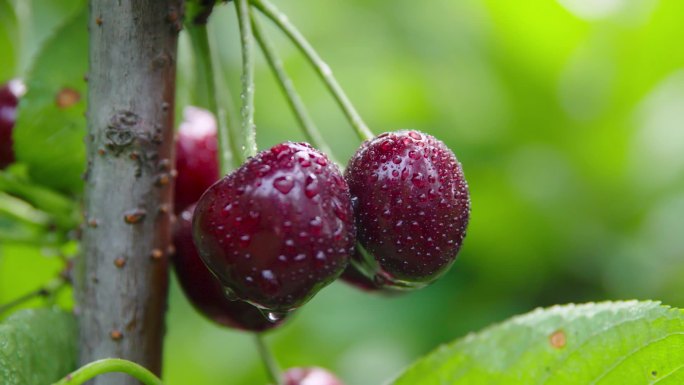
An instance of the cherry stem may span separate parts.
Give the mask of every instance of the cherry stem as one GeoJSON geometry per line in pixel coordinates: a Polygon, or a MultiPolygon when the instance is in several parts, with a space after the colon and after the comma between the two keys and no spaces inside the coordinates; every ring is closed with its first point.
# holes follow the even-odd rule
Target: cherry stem
{"type": "Polygon", "coordinates": [[[261,12],[278,26],[300,50],[312,65],[338,103],[357,135],[362,140],[368,140],[374,137],[373,133],[369,129],[335,78],[330,67],[323,61],[316,51],[294,25],[290,23],[286,15],[280,11],[272,4],[267,0],[251,0],[251,3],[261,12]]]}
{"type": "Polygon", "coordinates": [[[49,282],[44,286],[37,289],[21,296],[7,303],[0,306],[0,315],[7,311],[28,301],[34,298],[39,297],[45,298],[52,297],[61,289],[67,284],[67,280],[62,277],[58,277],[49,282]]]}
{"type": "Polygon", "coordinates": [[[242,130],[245,138],[244,149],[244,158],[253,156],[257,153],[256,134],[256,127],[254,123],[254,61],[253,46],[254,40],[251,27],[249,12],[249,4],[248,0],[234,0],[238,17],[241,40],[243,74],[241,78],[242,82],[242,90],[241,95],[242,105],[241,110],[242,130]]]}
{"type": "Polygon", "coordinates": [[[230,105],[231,101],[227,100],[225,92],[219,92],[220,86],[218,82],[219,72],[214,70],[217,68],[216,59],[209,38],[206,24],[191,24],[186,27],[195,53],[194,57],[198,89],[197,101],[204,107],[208,108],[216,118],[218,129],[218,146],[220,170],[223,174],[227,174],[236,163],[241,163],[240,152],[237,146],[237,134],[227,118],[227,112],[223,105],[230,105]]]}
{"type": "Polygon", "coordinates": [[[334,161],[330,147],[325,141],[312,119],[310,117],[306,108],[291,79],[285,70],[284,65],[273,45],[266,35],[251,9],[250,14],[254,35],[256,39],[286,98],[295,116],[298,121],[307,140],[324,153],[328,154],[329,158],[334,161]]]}
{"type": "Polygon", "coordinates": [[[255,341],[260,355],[264,364],[266,370],[270,378],[274,385],[284,385],[282,379],[281,373],[277,363],[271,351],[265,342],[261,333],[255,333],[255,341]]]}
{"type": "Polygon", "coordinates": [[[160,379],[147,369],[134,362],[115,358],[106,358],[108,359],[97,360],[85,365],[56,382],[51,385],[80,385],[99,375],[109,373],[116,372],[125,373],[135,378],[146,385],[163,385],[160,379]]]}

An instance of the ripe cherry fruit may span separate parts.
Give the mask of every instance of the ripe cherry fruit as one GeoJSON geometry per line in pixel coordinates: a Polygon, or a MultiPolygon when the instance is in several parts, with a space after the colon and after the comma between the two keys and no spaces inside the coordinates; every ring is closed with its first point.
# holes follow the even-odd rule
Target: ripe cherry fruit
{"type": "Polygon", "coordinates": [[[308,367],[304,368],[289,368],[283,375],[284,385],[343,385],[343,383],[330,372],[320,367],[308,367]]]}
{"type": "Polygon", "coordinates": [[[175,210],[177,214],[182,211],[188,206],[196,202],[207,188],[219,179],[219,173],[217,153],[217,131],[215,118],[209,111],[195,107],[189,106],[184,109],[184,119],[180,126],[177,134],[176,151],[176,163],[177,177],[175,187],[175,210]]]}
{"type": "Polygon", "coordinates": [[[3,169],[15,161],[15,156],[13,146],[12,134],[16,119],[16,111],[20,96],[24,93],[25,87],[19,80],[13,80],[1,86],[0,87],[0,169],[3,169]]]}
{"type": "Polygon", "coordinates": [[[192,234],[192,217],[194,209],[194,205],[181,213],[174,233],[173,240],[176,251],[172,259],[178,281],[186,296],[196,310],[211,320],[223,326],[249,331],[260,332],[274,328],[282,323],[283,319],[274,322],[266,318],[261,311],[252,305],[242,301],[231,300],[226,296],[223,286],[210,272],[201,259],[194,244],[192,234]]]}
{"type": "Polygon", "coordinates": [[[259,306],[275,316],[299,307],[311,298],[317,291],[337,278],[347,266],[355,241],[353,215],[348,187],[337,167],[324,155],[307,144],[286,142],[262,152],[246,161],[242,166],[210,187],[198,201],[193,222],[195,243],[203,260],[225,286],[238,298],[259,306]]]}
{"type": "Polygon", "coordinates": [[[345,175],[352,196],[358,233],[357,238],[360,245],[354,257],[364,268],[364,273],[379,285],[398,288],[417,288],[427,285],[448,269],[453,262],[464,238],[469,217],[470,205],[468,188],[460,165],[453,153],[444,143],[429,135],[415,131],[400,131],[384,134],[364,143],[350,161],[345,175]]]}

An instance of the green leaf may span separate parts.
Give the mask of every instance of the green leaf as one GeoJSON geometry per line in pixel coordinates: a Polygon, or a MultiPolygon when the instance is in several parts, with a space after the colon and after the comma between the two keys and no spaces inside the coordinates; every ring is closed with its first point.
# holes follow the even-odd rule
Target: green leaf
{"type": "Polygon", "coordinates": [[[84,10],[59,29],[40,51],[26,79],[28,92],[22,99],[19,106],[17,122],[14,133],[15,150],[18,161],[27,164],[31,178],[40,183],[58,190],[76,193],[81,191],[83,184],[81,177],[85,163],[85,146],[83,140],[86,130],[85,112],[86,102],[86,84],[84,80],[87,70],[87,14],[84,10]]]}
{"type": "Polygon", "coordinates": [[[7,385],[43,385],[52,383],[76,368],[77,352],[77,330],[75,318],[70,314],[56,308],[50,309],[43,308],[39,309],[29,309],[18,312],[6,319],[0,326],[0,384],[7,385]]]}
{"type": "Polygon", "coordinates": [[[517,384],[620,384],[684,384],[684,311],[663,306],[656,302],[623,302],[559,306],[537,310],[510,320],[442,347],[417,362],[395,381],[394,385],[517,384]]]}
{"type": "Polygon", "coordinates": [[[2,57],[0,61],[0,84],[15,76],[16,72],[16,60],[17,48],[16,44],[18,37],[16,16],[13,8],[7,0],[0,0],[0,53],[2,57]]]}

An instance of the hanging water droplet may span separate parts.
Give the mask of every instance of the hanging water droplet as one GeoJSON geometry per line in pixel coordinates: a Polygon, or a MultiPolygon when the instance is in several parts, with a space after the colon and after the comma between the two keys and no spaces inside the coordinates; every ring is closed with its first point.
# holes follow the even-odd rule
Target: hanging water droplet
{"type": "Polygon", "coordinates": [[[319,194],[319,188],[317,180],[318,179],[314,176],[311,175],[306,178],[305,194],[308,198],[312,198],[319,194]]]}
{"type": "Polygon", "coordinates": [[[327,160],[323,157],[317,157],[315,160],[316,163],[321,166],[326,166],[327,164],[327,160]]]}
{"type": "Polygon", "coordinates": [[[262,273],[262,277],[267,280],[269,281],[273,281],[275,280],[275,276],[273,272],[270,270],[263,270],[262,273]]]}
{"type": "Polygon", "coordinates": [[[292,177],[288,176],[282,176],[274,180],[273,185],[277,190],[283,194],[287,194],[291,191],[294,186],[294,181],[292,177]]]}
{"type": "Polygon", "coordinates": [[[265,315],[268,321],[274,323],[278,322],[285,318],[285,316],[288,314],[284,312],[266,311],[265,315]]]}
{"type": "Polygon", "coordinates": [[[240,237],[240,241],[239,243],[241,247],[245,248],[250,245],[251,238],[249,235],[245,234],[240,237]]]}
{"type": "Polygon", "coordinates": [[[322,229],[323,223],[321,217],[317,216],[311,220],[309,224],[310,226],[310,230],[313,235],[320,235],[320,233],[322,229]]]}
{"type": "Polygon", "coordinates": [[[390,140],[386,140],[381,143],[379,149],[380,147],[381,152],[386,153],[392,150],[392,144],[390,140]]]}

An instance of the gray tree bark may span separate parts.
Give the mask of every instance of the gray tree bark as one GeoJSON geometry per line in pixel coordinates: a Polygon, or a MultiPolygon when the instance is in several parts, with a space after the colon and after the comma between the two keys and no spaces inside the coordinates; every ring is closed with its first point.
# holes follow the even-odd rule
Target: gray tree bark
{"type": "MultiPolygon", "coordinates": [[[[167,258],[170,251],[171,203],[174,177],[173,122],[177,36],[182,24],[182,0],[91,0],[89,13],[88,136],[88,168],[86,173],[85,216],[82,243],[82,257],[77,268],[77,312],[80,324],[80,360],[82,364],[106,357],[118,357],[134,361],[159,374],[161,370],[162,349],[168,280],[167,258]]],[[[120,374],[97,376],[91,383],[99,385],[138,385],[137,381],[120,374]]]]}

